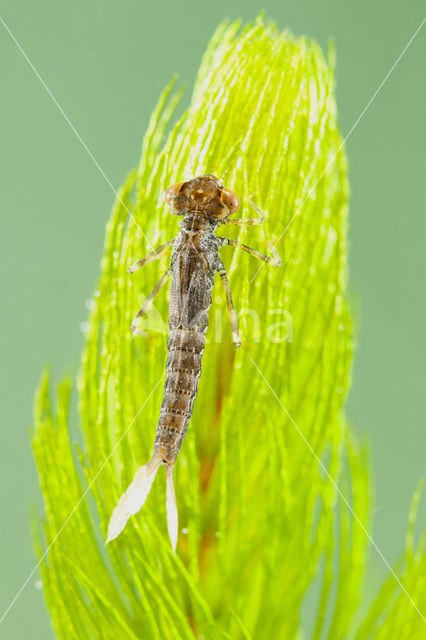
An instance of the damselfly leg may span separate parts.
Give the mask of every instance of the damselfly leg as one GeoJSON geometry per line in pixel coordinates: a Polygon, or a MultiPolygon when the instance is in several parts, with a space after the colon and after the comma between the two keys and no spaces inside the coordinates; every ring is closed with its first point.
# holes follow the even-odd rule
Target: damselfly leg
{"type": "Polygon", "coordinates": [[[154,299],[160,290],[171,276],[171,268],[169,268],[163,275],[158,282],[151,293],[146,299],[144,303],[136,315],[131,325],[131,330],[134,335],[147,335],[143,332],[140,332],[137,328],[140,321],[143,316],[144,316],[151,305],[154,299]]]}
{"type": "Polygon", "coordinates": [[[230,286],[226,271],[222,264],[220,271],[219,269],[219,274],[222,280],[225,291],[227,301],[228,309],[231,325],[233,341],[237,348],[241,346],[241,338],[239,332],[237,319],[235,309],[233,304],[230,286]]]}
{"type": "Polygon", "coordinates": [[[248,253],[254,257],[262,261],[270,264],[277,267],[281,266],[282,262],[280,257],[275,248],[272,247],[270,256],[263,254],[256,250],[244,244],[234,240],[227,238],[220,237],[219,239],[222,241],[222,246],[231,245],[236,247],[248,253]]]}
{"type": "Polygon", "coordinates": [[[162,254],[168,250],[173,244],[175,241],[174,237],[173,239],[162,245],[156,249],[140,260],[129,267],[128,270],[129,273],[133,273],[142,267],[154,260],[160,258],[162,254]]]}

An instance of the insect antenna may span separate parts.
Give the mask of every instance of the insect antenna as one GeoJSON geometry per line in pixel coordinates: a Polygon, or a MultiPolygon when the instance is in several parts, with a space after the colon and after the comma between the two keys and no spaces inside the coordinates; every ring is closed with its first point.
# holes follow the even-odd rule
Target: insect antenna
{"type": "Polygon", "coordinates": [[[195,177],[197,175],[196,170],[196,165],[199,163],[196,163],[195,158],[192,152],[192,150],[190,150],[188,158],[188,162],[191,172],[191,177],[195,177]]]}
{"type": "Polygon", "coordinates": [[[231,151],[231,157],[228,163],[224,172],[220,177],[220,180],[223,181],[223,180],[228,173],[234,161],[236,156],[238,155],[240,156],[244,154],[244,152],[242,148],[242,138],[236,143],[236,147],[231,151]]]}

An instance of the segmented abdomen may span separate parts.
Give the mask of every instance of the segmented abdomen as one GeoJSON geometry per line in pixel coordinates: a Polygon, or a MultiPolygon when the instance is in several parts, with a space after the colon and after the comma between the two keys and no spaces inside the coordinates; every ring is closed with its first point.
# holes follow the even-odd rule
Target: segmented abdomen
{"type": "Polygon", "coordinates": [[[199,379],[201,371],[201,362],[205,341],[204,332],[194,329],[171,329],[168,341],[168,355],[166,365],[166,378],[163,397],[154,445],[154,453],[159,453],[164,461],[170,464],[174,464],[187,430],[197,392],[199,379]]]}
{"type": "Polygon", "coordinates": [[[169,324],[168,355],[166,365],[166,380],[154,446],[154,454],[160,455],[163,462],[173,465],[178,454],[187,430],[197,392],[205,341],[205,335],[208,325],[208,313],[212,299],[212,289],[214,282],[214,271],[206,257],[196,250],[193,243],[193,236],[189,237],[182,233],[182,246],[172,256],[172,277],[169,298],[169,324]]]}

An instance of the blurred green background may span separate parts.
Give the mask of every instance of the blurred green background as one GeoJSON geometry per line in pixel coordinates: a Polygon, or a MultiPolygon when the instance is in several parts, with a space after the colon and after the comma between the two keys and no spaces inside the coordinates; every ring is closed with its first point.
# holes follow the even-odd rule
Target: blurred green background
{"type": "MultiPolygon", "coordinates": [[[[41,503],[29,439],[33,394],[44,364],[50,361],[55,379],[67,370],[77,371],[83,340],[79,324],[87,318],[86,300],[91,296],[99,271],[106,222],[113,202],[113,193],[8,34],[0,24],[1,95],[0,222],[2,290],[1,337],[1,401],[2,421],[0,455],[1,527],[0,617],[35,566],[30,533],[30,510],[41,503]]],[[[249,0],[183,3],[122,1],[62,2],[0,2],[0,13],[114,186],[118,187],[138,159],[142,136],[160,92],[175,72],[190,89],[204,49],[215,27],[225,17],[252,20],[262,8],[281,27],[315,38],[325,50],[329,37],[334,38],[337,54],[337,97],[341,130],[346,135],[423,18],[422,1],[299,1],[249,0]]],[[[425,348],[426,305],[423,282],[426,271],[425,232],[425,60],[426,30],[424,26],[347,142],[351,187],[350,232],[350,289],[359,336],[348,413],[357,433],[371,442],[375,489],[373,537],[385,556],[393,563],[402,549],[410,499],[425,468],[425,348]]],[[[44,639],[53,637],[36,572],[0,627],[1,639],[44,639]]],[[[367,592],[373,594],[388,570],[372,549],[367,592]]]]}

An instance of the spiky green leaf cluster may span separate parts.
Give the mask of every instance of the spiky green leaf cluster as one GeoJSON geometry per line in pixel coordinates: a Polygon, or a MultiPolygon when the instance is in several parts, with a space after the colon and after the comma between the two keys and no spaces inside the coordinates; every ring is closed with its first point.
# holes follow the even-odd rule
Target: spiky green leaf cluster
{"type": "MultiPolygon", "coordinates": [[[[174,113],[180,95],[171,86],[163,93],[144,140],[140,164],[123,187],[108,224],[102,272],[94,300],[78,389],[84,445],[77,455],[69,439],[70,381],[59,384],[56,411],[51,410],[49,377],[44,376],[36,402],[34,447],[46,509],[40,554],[73,512],[41,567],[46,600],[59,639],[252,639],[414,637],[424,623],[391,577],[358,632],[356,627],[367,540],[360,524],[369,528],[368,468],[365,453],[351,440],[342,410],[347,389],[352,351],[351,326],[346,297],[346,237],[347,191],[346,165],[337,124],[332,66],[314,43],[281,32],[259,20],[252,26],[222,25],[213,37],[202,62],[190,106],[177,122],[174,113]],[[131,519],[122,535],[105,549],[103,542],[111,510],[138,467],[149,459],[160,405],[166,352],[167,292],[159,294],[147,321],[148,336],[130,339],[129,324],[166,267],[166,261],[156,261],[130,277],[125,268],[177,233],[177,221],[159,200],[163,188],[199,173],[220,174],[227,169],[226,184],[241,196],[243,217],[255,215],[248,205],[249,193],[267,214],[264,227],[223,228],[223,233],[265,252],[276,242],[284,267],[259,266],[251,257],[228,248],[223,250],[244,343],[237,353],[232,348],[228,317],[220,282],[216,285],[200,385],[193,418],[175,469],[181,534],[175,556],[167,539],[165,512],[165,480],[161,472],[142,512],[131,519]],[[330,477],[337,483],[357,515],[358,523],[341,499],[330,477]]],[[[412,544],[407,560],[407,588],[425,605],[424,578],[420,578],[424,556],[416,555],[412,544]]]]}

